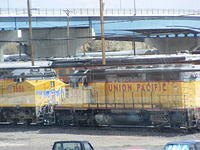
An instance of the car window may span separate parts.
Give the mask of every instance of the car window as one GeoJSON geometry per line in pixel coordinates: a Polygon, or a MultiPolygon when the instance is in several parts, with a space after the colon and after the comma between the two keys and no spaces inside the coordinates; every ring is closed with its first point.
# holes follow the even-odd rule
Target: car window
{"type": "Polygon", "coordinates": [[[188,144],[169,144],[165,146],[164,150],[190,150],[190,148],[188,144]]]}
{"type": "Polygon", "coordinates": [[[55,147],[54,145],[54,150],[81,150],[81,148],[80,143],[56,143],[55,147]]]}
{"type": "Polygon", "coordinates": [[[199,150],[200,150],[200,143],[197,143],[196,145],[196,149],[199,150]]]}
{"type": "Polygon", "coordinates": [[[190,150],[195,150],[195,149],[194,145],[190,145],[190,150]]]}
{"type": "Polygon", "coordinates": [[[61,143],[56,143],[55,147],[54,145],[54,150],[63,150],[61,143]]]}
{"type": "Polygon", "coordinates": [[[63,150],[81,150],[80,143],[63,143],[63,150]]]}
{"type": "Polygon", "coordinates": [[[86,143],[84,143],[84,146],[85,150],[93,150],[90,144],[86,143]]]}

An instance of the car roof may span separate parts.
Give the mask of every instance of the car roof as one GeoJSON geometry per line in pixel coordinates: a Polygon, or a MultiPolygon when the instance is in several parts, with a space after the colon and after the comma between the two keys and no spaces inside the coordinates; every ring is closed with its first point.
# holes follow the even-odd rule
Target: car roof
{"type": "Polygon", "coordinates": [[[200,141],[176,141],[167,143],[168,144],[191,144],[200,143],[200,141]]]}
{"type": "Polygon", "coordinates": [[[53,142],[56,143],[90,143],[87,141],[55,141],[57,142],[53,142]]]}

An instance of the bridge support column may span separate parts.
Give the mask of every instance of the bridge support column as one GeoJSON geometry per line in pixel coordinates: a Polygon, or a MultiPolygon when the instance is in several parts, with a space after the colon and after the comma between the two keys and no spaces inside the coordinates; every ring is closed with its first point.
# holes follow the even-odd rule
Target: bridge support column
{"type": "Polygon", "coordinates": [[[194,51],[199,50],[200,46],[200,38],[197,38],[195,47],[191,50],[194,51]]]}

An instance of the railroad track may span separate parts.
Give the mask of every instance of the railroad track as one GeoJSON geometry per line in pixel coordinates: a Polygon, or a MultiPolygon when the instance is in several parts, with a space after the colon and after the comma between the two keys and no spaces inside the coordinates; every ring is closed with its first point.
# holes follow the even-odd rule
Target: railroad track
{"type": "Polygon", "coordinates": [[[89,127],[91,126],[84,126],[62,125],[50,125],[32,124],[26,124],[20,123],[14,124],[7,122],[0,122],[0,127],[1,129],[6,128],[10,129],[15,128],[19,129],[22,128],[26,130],[30,130],[35,129],[35,130],[40,129],[51,129],[55,128],[60,129],[65,129],[87,131],[104,131],[108,132],[108,131],[113,133],[116,132],[120,132],[120,134],[123,134],[123,132],[133,132],[137,133],[140,132],[163,133],[180,133],[184,134],[195,133],[200,132],[199,130],[195,129],[177,128],[164,127],[146,126],[121,125],[103,126],[89,127]]]}

